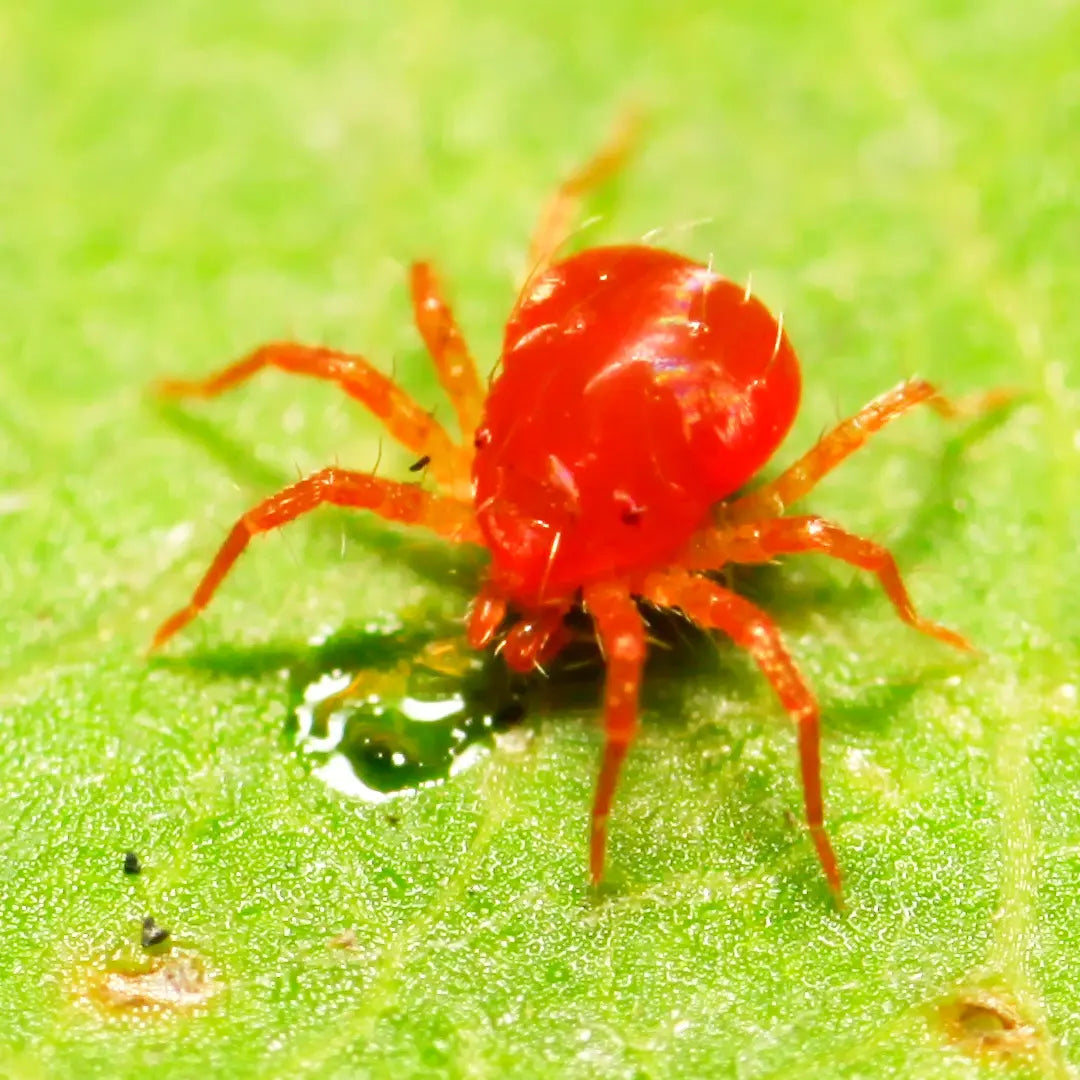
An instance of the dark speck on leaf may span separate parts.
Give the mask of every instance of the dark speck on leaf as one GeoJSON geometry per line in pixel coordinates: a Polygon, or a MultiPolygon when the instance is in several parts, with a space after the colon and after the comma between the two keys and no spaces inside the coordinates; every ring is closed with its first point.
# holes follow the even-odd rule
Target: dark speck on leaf
{"type": "Polygon", "coordinates": [[[123,863],[123,872],[128,875],[136,875],[140,873],[141,869],[141,864],[138,855],[133,851],[129,851],[125,853],[123,863]]]}
{"type": "Polygon", "coordinates": [[[423,470],[431,461],[430,455],[424,455],[408,467],[410,472],[418,472],[423,470]]]}
{"type": "Polygon", "coordinates": [[[141,944],[143,948],[150,948],[164,942],[170,935],[170,931],[163,927],[158,926],[152,916],[148,916],[142,921],[141,944]]]}

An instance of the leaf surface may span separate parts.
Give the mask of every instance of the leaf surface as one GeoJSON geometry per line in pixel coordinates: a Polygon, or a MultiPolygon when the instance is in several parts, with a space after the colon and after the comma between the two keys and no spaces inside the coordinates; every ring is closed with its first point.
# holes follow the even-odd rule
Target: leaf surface
{"type": "MultiPolygon", "coordinates": [[[[1080,574],[1080,443],[1077,8],[1064,2],[734,4],[410,3],[123,3],[22,6],[0,19],[0,627],[0,1072],[17,1077],[231,1076],[874,1077],[1075,1076],[1080,1068],[1080,574]],[[823,704],[829,821],[846,877],[848,911],[831,906],[801,820],[793,732],[744,656],[688,637],[651,670],[643,734],[628,763],[612,823],[608,889],[595,898],[586,887],[584,838],[599,745],[595,678],[531,693],[528,716],[448,780],[381,804],[354,799],[329,786],[289,739],[304,679],[334,668],[400,671],[465,608],[479,565],[418,536],[327,512],[255,546],[205,616],[155,663],[140,655],[157,621],[182,601],[233,519],[267,491],[332,460],[371,469],[380,453],[377,426],[331,388],[269,375],[217,402],[164,410],[143,393],[154,376],[208,371],[261,341],[287,336],[362,350],[433,407],[440,398],[409,321],[404,264],[415,255],[438,260],[483,367],[493,362],[532,223],[558,179],[595,147],[626,100],[649,108],[649,135],[590,240],[628,240],[655,229],[781,308],[805,368],[804,412],[776,463],[791,461],[832,422],[916,370],[954,394],[1015,385],[1026,399],[1000,416],[967,427],[916,414],[886,432],[813,495],[811,508],[892,546],[922,610],[970,635],[982,651],[967,660],[909,632],[862,577],[808,557],[738,580],[776,615],[823,704]],[[157,953],[137,944],[146,915],[172,932],[157,953]],[[122,874],[124,851],[140,855],[140,875],[122,874]]],[[[407,478],[408,456],[385,447],[379,471],[407,478]]]]}

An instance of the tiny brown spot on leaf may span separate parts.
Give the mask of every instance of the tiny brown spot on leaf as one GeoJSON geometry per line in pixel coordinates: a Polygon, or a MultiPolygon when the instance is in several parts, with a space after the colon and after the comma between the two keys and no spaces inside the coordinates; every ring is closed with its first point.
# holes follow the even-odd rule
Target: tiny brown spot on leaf
{"type": "Polygon", "coordinates": [[[350,950],[356,947],[358,940],[357,931],[351,927],[332,937],[328,943],[329,947],[344,950],[350,950]]]}
{"type": "Polygon", "coordinates": [[[1038,1052],[1040,1041],[1037,1026],[1024,1016],[1014,1000],[1005,993],[974,987],[952,997],[939,1006],[938,1017],[942,1027],[951,1042],[972,1056],[987,1057],[1031,1056],[1038,1052]]]}

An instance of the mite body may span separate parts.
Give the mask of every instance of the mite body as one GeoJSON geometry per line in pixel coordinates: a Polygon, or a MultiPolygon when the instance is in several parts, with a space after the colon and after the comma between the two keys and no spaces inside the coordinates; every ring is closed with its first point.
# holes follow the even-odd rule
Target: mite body
{"type": "Polygon", "coordinates": [[[736,497],[772,455],[795,419],[800,395],[799,363],[782,325],[749,290],[676,253],[645,245],[598,247],[558,258],[574,209],[583,194],[619,166],[627,146],[622,136],[563,184],[541,221],[530,252],[531,271],[508,320],[498,375],[487,392],[430,265],[415,263],[410,274],[414,317],[457,418],[461,437],[455,438],[401,388],[362,356],[286,342],[267,344],[206,380],[168,380],[158,387],[167,397],[214,396],[267,367],[335,382],[381,420],[388,433],[414,454],[437,490],[338,468],[324,469],[265,500],[239,519],[188,603],[159,628],[152,646],[159,647],[204,608],[250,539],[326,503],[369,510],[389,520],[426,527],[451,542],[483,545],[492,556],[486,578],[465,620],[469,642],[482,649],[501,635],[506,663],[526,672],[558,652],[565,641],[564,617],[579,604],[591,615],[607,664],[604,709],[605,741],[592,815],[589,869],[595,883],[603,874],[607,824],[620,768],[637,730],[639,685],[647,645],[638,600],[673,608],[747,649],[797,725],[806,819],[826,880],[839,899],[842,879],[823,823],[818,705],[769,615],[708,575],[730,563],[762,563],[792,553],[821,552],[876,574],[899,616],[914,628],[958,648],[969,648],[963,637],[916,614],[892,557],[884,548],[817,517],[787,515],[786,510],[874,433],[921,402],[951,411],[929,383],[911,379],[876,399],[838,426],[776,479],[736,497]]]}

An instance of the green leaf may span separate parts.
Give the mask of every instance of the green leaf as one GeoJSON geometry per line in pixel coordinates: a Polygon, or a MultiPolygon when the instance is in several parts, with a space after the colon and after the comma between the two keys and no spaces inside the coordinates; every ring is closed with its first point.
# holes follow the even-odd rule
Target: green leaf
{"type": "MultiPolygon", "coordinates": [[[[136,2],[8,5],[0,14],[0,949],[0,1073],[10,1077],[238,1076],[1075,1076],[1080,1068],[1080,574],[1080,449],[1077,8],[1054,0],[618,4],[543,3],[136,2]],[[811,507],[893,547],[922,610],[972,636],[982,652],[959,658],[901,625],[871,581],[809,556],[738,580],[776,615],[822,703],[829,824],[846,877],[846,913],[832,906],[803,827],[791,727],[746,658],[723,643],[679,642],[650,669],[643,733],[627,766],[611,828],[608,887],[597,898],[586,885],[585,835],[598,751],[598,667],[530,690],[526,721],[478,742],[478,760],[449,779],[380,804],[338,792],[292,737],[303,688],[330,669],[408,679],[467,603],[478,565],[414,534],[326,512],[256,545],[206,614],[157,662],[141,655],[155,624],[182,601],[236,515],[295,474],[335,460],[371,469],[380,450],[377,425],[331,388],[270,375],[205,406],[163,410],[143,393],[154,376],[206,372],[261,341],[287,335],[361,349],[445,414],[409,318],[404,265],[414,255],[437,258],[481,363],[493,363],[532,223],[559,178],[594,149],[628,100],[649,109],[648,137],[591,240],[629,240],[660,226],[663,242],[706,259],[780,309],[805,365],[804,412],[776,464],[792,460],[828,425],[916,369],[954,394],[1015,385],[1028,396],[1011,411],[970,428],[915,414],[881,435],[815,493],[811,507]],[[138,942],[147,915],[172,936],[147,951],[138,942]],[[144,869],[123,874],[128,849],[144,869]]],[[[480,696],[506,694],[495,664],[471,675],[480,696]]],[[[405,477],[408,458],[386,446],[379,470],[405,477]]]]}

